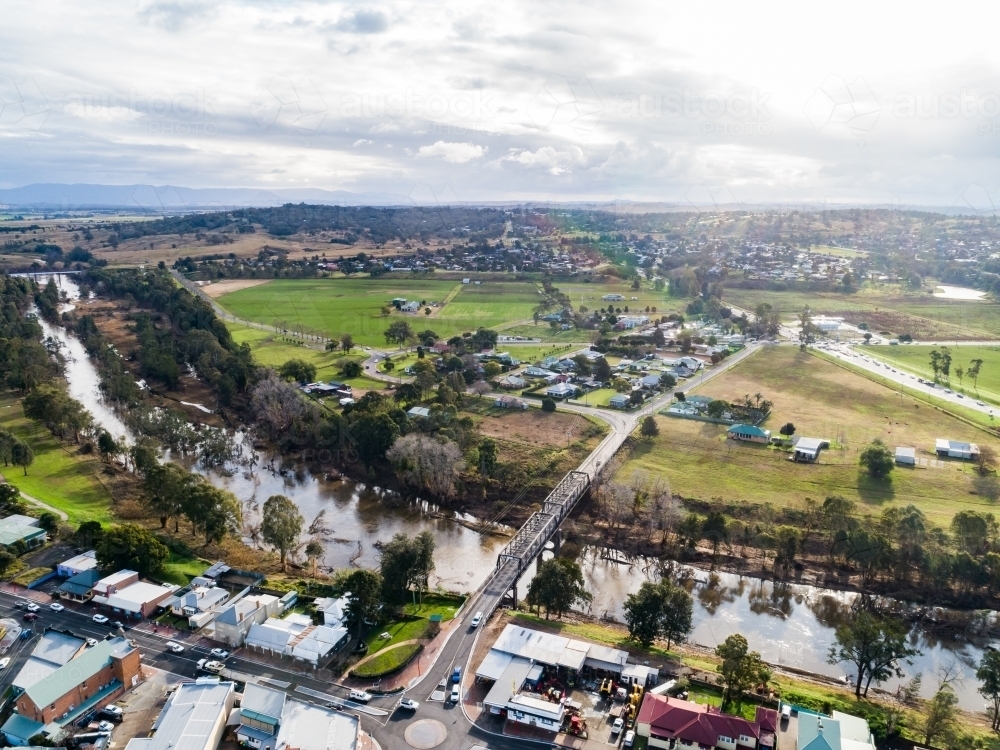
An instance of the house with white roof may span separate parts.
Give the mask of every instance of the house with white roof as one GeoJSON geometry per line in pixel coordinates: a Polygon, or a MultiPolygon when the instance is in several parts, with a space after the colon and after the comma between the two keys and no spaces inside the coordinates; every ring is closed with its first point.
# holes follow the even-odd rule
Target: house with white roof
{"type": "Polygon", "coordinates": [[[85,571],[97,568],[96,550],[89,550],[58,564],[56,569],[59,576],[67,579],[85,571]]]}
{"type": "Polygon", "coordinates": [[[263,623],[269,618],[278,615],[283,608],[279,597],[267,594],[252,594],[230,603],[221,610],[214,621],[214,639],[234,647],[242,646],[252,625],[263,623]]]}
{"type": "Polygon", "coordinates": [[[171,597],[178,586],[171,584],[158,585],[138,580],[139,574],[131,570],[121,570],[100,580],[94,585],[92,601],[96,604],[110,608],[114,613],[141,618],[148,617],[157,611],[165,600],[171,597]]]}

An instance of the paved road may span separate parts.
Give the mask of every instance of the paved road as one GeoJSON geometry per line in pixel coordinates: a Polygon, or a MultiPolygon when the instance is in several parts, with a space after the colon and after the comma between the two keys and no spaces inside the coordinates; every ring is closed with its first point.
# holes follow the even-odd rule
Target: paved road
{"type": "Polygon", "coordinates": [[[980,401],[973,396],[965,396],[954,393],[948,393],[946,386],[918,382],[918,376],[899,370],[895,364],[880,359],[870,350],[863,345],[852,346],[847,344],[821,346],[820,350],[842,361],[847,362],[882,378],[890,385],[901,385],[913,391],[959,406],[991,416],[1000,411],[996,406],[980,401]]]}

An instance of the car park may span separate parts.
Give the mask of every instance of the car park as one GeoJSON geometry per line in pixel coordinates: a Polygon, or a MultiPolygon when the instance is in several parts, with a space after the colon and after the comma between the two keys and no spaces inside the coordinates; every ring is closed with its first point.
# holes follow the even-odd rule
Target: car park
{"type": "Polygon", "coordinates": [[[174,653],[183,653],[185,649],[182,645],[176,642],[172,641],[168,641],[165,645],[166,649],[174,653]]]}
{"type": "Polygon", "coordinates": [[[57,612],[61,612],[61,611],[65,610],[65,606],[57,602],[54,602],[49,605],[50,610],[57,612]]]}
{"type": "Polygon", "coordinates": [[[222,660],[226,659],[230,656],[230,652],[224,649],[220,648],[213,648],[209,653],[218,660],[222,660]]]}
{"type": "Polygon", "coordinates": [[[91,618],[93,623],[100,624],[107,624],[109,621],[107,617],[100,614],[96,614],[91,618]]]}
{"type": "Polygon", "coordinates": [[[410,699],[401,699],[398,704],[399,708],[407,710],[416,711],[420,705],[417,701],[410,699]]]}
{"type": "Polygon", "coordinates": [[[364,691],[355,690],[351,690],[349,694],[349,700],[362,703],[368,703],[372,699],[372,695],[364,691]]]}
{"type": "Polygon", "coordinates": [[[471,622],[471,628],[477,628],[481,622],[483,618],[483,612],[482,611],[476,613],[471,622]]]}

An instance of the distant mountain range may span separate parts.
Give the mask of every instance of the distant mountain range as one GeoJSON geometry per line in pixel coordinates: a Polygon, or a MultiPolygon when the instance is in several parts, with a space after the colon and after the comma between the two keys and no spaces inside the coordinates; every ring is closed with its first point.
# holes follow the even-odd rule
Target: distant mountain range
{"type": "Polygon", "coordinates": [[[404,194],[367,192],[331,191],[313,188],[288,188],[269,190],[249,188],[194,188],[140,184],[127,185],[73,184],[46,183],[0,190],[0,208],[67,211],[123,209],[143,213],[153,213],[216,210],[236,208],[278,206],[288,203],[301,203],[348,206],[410,206],[415,204],[404,194]]]}
{"type": "MultiPolygon", "coordinates": [[[[121,210],[152,214],[198,212],[239,208],[280,206],[289,203],[350,206],[398,206],[433,205],[434,201],[416,200],[402,193],[333,191],[315,188],[281,188],[269,190],[253,188],[195,188],[141,184],[119,185],[42,183],[0,190],[0,209],[28,210],[49,212],[94,210],[101,211],[121,210]]],[[[617,199],[612,201],[578,200],[555,201],[551,200],[441,201],[448,205],[507,207],[521,206],[558,207],[636,214],[667,212],[716,211],[832,211],[859,208],[874,210],[926,211],[932,213],[978,215],[984,213],[967,206],[941,206],[850,203],[834,204],[805,201],[794,203],[735,203],[635,201],[617,199]]]]}

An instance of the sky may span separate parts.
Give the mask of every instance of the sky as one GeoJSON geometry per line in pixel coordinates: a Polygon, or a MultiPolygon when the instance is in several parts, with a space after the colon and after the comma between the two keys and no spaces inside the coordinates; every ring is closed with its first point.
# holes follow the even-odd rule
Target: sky
{"type": "Polygon", "coordinates": [[[417,202],[492,201],[655,201],[699,205],[813,202],[945,206],[992,213],[1000,209],[1000,85],[1000,3],[840,2],[555,2],[514,0],[414,2],[190,2],[186,0],[94,3],[5,1],[0,33],[0,188],[44,182],[271,188],[310,188],[399,194],[417,202]]]}

